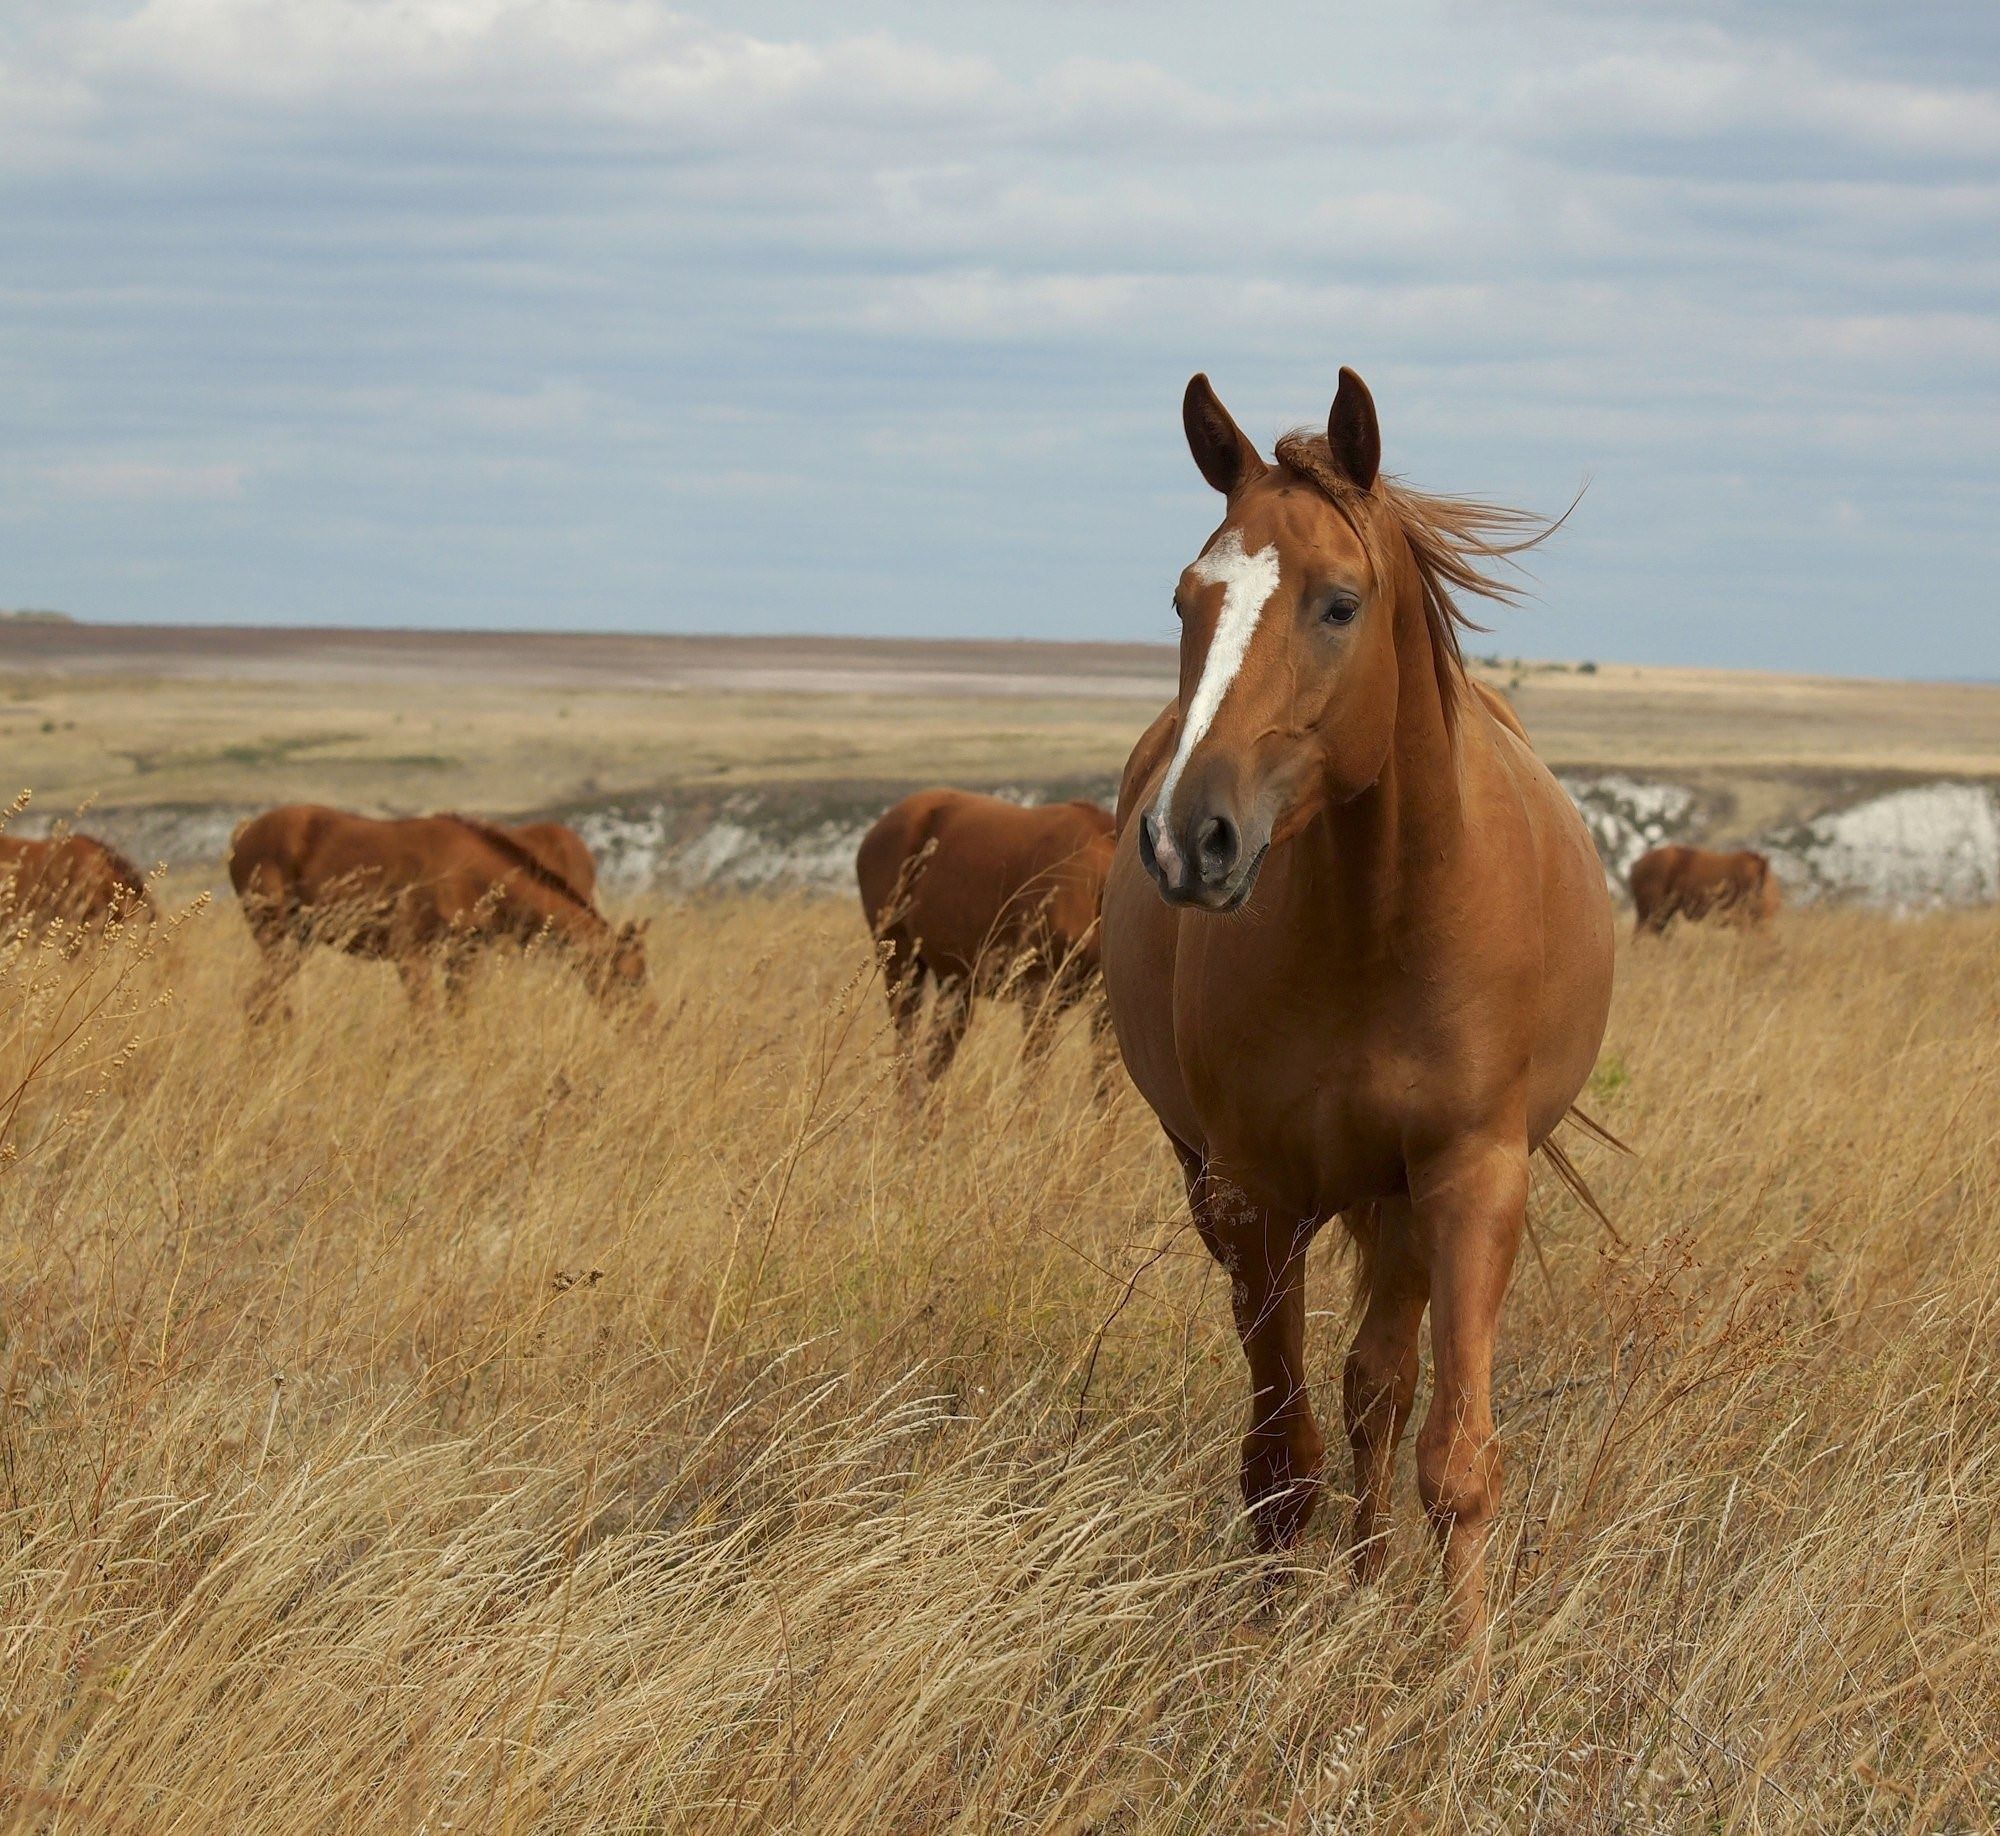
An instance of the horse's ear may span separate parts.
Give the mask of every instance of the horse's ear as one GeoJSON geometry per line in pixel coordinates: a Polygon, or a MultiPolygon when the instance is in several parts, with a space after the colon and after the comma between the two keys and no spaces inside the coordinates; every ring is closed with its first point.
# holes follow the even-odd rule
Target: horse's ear
{"type": "Polygon", "coordinates": [[[1371,489],[1379,471],[1381,451],[1379,424],[1371,394],[1362,379],[1350,368],[1341,368],[1338,389],[1329,414],[1328,439],[1332,460],[1344,475],[1363,493],[1371,489]]]}
{"type": "Polygon", "coordinates": [[[1214,489],[1228,496],[1267,470],[1265,463],[1221,402],[1204,373],[1197,373],[1188,383],[1183,402],[1184,427],[1190,450],[1199,470],[1214,489]]]}

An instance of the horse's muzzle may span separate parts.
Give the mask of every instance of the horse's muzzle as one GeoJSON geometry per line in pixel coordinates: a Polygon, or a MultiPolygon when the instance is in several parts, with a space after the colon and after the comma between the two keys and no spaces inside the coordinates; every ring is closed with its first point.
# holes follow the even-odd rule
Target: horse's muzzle
{"type": "Polygon", "coordinates": [[[1211,810],[1195,812],[1176,837],[1149,811],[1142,817],[1137,846],[1141,861],[1169,904],[1219,912],[1235,911],[1248,899],[1269,843],[1266,839],[1248,847],[1240,826],[1226,813],[1211,810]]]}

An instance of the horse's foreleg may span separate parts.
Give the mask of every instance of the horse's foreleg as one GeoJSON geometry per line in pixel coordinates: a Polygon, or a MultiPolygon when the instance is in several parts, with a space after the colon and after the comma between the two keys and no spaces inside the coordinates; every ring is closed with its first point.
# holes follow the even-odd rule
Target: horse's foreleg
{"type": "Polygon", "coordinates": [[[1417,1384],[1421,1322],[1429,1300],[1429,1283],[1408,1202],[1399,1198],[1370,1207],[1360,1251],[1366,1285],[1363,1316],[1345,1364],[1343,1390],[1345,1420],[1354,1460],[1356,1507],[1349,1553],[1358,1584],[1377,1580],[1385,1558],[1395,1454],[1410,1413],[1417,1384]]]}
{"type": "Polygon", "coordinates": [[[1481,1642],[1487,1623],[1486,1552],[1503,1476],[1491,1405],[1491,1373],[1497,1323],[1525,1220],[1529,1160],[1524,1136],[1508,1141],[1468,1141],[1411,1168],[1412,1199],[1430,1271],[1434,1392],[1418,1441],[1419,1492],[1440,1545],[1454,1634],[1462,1646],[1481,1642]]]}
{"type": "Polygon", "coordinates": [[[1252,1392],[1249,1428],[1242,1445],[1241,1486],[1258,1549],[1283,1550],[1301,1535],[1315,1508],[1322,1483],[1325,1444],[1311,1407],[1304,1362],[1304,1277],[1311,1226],[1282,1220],[1252,1204],[1238,1188],[1211,1172],[1190,1171],[1189,1201],[1199,1233],[1230,1277],[1234,1319],[1250,1371],[1252,1392]]]}

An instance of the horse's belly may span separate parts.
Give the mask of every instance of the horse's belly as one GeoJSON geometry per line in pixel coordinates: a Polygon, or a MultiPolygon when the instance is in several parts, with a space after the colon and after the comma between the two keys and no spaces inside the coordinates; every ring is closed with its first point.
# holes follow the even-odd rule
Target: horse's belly
{"type": "Polygon", "coordinates": [[[1615,914],[1599,857],[1579,814],[1558,788],[1553,827],[1545,836],[1542,854],[1543,970],[1529,1088],[1529,1139],[1537,1146],[1562,1120],[1593,1071],[1609,1015],[1615,956],[1615,914]]]}

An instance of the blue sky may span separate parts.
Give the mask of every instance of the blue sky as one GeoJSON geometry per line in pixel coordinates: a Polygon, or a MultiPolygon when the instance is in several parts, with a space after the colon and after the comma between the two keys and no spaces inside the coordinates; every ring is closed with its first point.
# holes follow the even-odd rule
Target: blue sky
{"type": "Polygon", "coordinates": [[[0,21],[0,601],[115,619],[1171,639],[1170,584],[1215,521],[1178,431],[1180,389],[1202,367],[1258,440],[1324,416],[1339,364],[1355,365],[1377,394],[1388,467],[1417,483],[1558,510],[1590,479],[1572,524],[1534,564],[1539,596],[1479,645],[1512,653],[2000,678],[2000,5],[1709,0],[1709,4],[1139,5],[740,4],[704,12],[634,0],[9,0],[0,21]]]}

